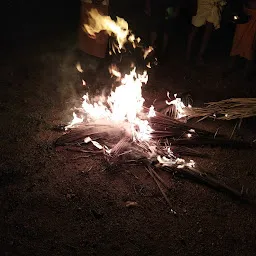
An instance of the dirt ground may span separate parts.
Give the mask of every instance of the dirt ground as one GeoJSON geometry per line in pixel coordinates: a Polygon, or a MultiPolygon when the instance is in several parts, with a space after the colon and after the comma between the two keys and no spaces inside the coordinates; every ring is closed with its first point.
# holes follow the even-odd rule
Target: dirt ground
{"type": "MultiPolygon", "coordinates": [[[[103,159],[97,157],[76,159],[81,154],[55,150],[53,142],[62,134],[51,129],[56,125],[66,123],[71,119],[71,109],[79,98],[81,79],[75,67],[76,59],[75,50],[77,21],[70,23],[64,21],[65,12],[58,23],[51,20],[46,24],[22,25],[25,27],[5,39],[1,60],[0,129],[0,210],[0,255],[12,256],[71,255],[217,255],[249,256],[256,254],[256,232],[255,205],[243,203],[205,186],[164,173],[160,173],[171,186],[168,196],[177,215],[173,215],[153,180],[143,168],[122,166],[112,171],[105,171],[103,159]],[[136,207],[126,207],[126,201],[138,202],[136,207]]],[[[228,62],[227,47],[217,51],[213,44],[205,67],[186,69],[184,63],[184,53],[185,39],[181,36],[171,48],[169,62],[159,69],[145,91],[145,95],[157,95],[161,98],[166,91],[175,92],[189,91],[194,99],[194,104],[201,104],[210,100],[217,100],[233,97],[256,97],[255,81],[245,81],[241,71],[224,80],[219,79],[228,62]]],[[[231,148],[202,147],[197,149],[209,153],[212,157],[208,159],[194,159],[203,169],[239,190],[244,187],[254,199],[256,192],[256,151],[231,148]]],[[[239,136],[250,141],[255,140],[255,120],[250,119],[243,122],[239,136]]],[[[213,131],[219,128],[226,134],[230,134],[234,126],[234,122],[219,122],[208,121],[203,125],[213,131]]]]}

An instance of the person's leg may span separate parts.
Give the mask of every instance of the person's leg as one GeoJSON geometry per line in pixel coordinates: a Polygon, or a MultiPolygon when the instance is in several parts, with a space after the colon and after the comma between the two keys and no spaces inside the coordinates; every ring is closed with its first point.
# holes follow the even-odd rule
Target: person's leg
{"type": "Polygon", "coordinates": [[[201,45],[201,46],[198,57],[198,61],[201,63],[203,62],[203,58],[205,53],[205,51],[208,45],[213,29],[214,31],[214,27],[213,23],[207,22],[206,21],[205,28],[203,39],[201,45]]]}
{"type": "Polygon", "coordinates": [[[198,30],[198,27],[196,27],[192,25],[192,27],[188,37],[187,50],[186,54],[186,58],[187,62],[189,62],[191,58],[191,52],[194,44],[194,40],[198,30]]]}

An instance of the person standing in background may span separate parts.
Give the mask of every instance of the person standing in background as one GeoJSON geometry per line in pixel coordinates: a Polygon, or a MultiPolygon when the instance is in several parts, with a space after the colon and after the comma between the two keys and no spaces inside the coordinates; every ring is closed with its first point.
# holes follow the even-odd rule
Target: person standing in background
{"type": "Polygon", "coordinates": [[[149,20],[150,26],[150,43],[154,48],[156,52],[157,57],[160,62],[164,61],[167,56],[169,39],[173,29],[174,23],[175,18],[179,15],[179,0],[146,0],[145,7],[145,14],[149,17],[150,21],[149,20]]]}
{"type": "Polygon", "coordinates": [[[246,60],[245,77],[250,78],[253,73],[254,63],[256,56],[256,0],[247,0],[244,4],[244,12],[248,15],[249,19],[246,23],[242,24],[237,24],[232,47],[230,54],[232,58],[232,63],[231,70],[235,68],[237,57],[241,57],[246,60]]]}
{"type": "Polygon", "coordinates": [[[196,15],[192,17],[192,27],[191,31],[189,35],[187,47],[187,51],[186,58],[189,63],[191,59],[191,54],[195,39],[195,37],[200,27],[205,26],[204,34],[197,59],[197,64],[201,65],[204,64],[204,55],[208,45],[209,40],[213,31],[220,28],[221,16],[223,8],[227,1],[221,0],[197,0],[197,10],[196,15]]]}
{"type": "Polygon", "coordinates": [[[98,12],[104,15],[108,15],[109,11],[109,0],[81,0],[81,19],[79,33],[79,37],[78,46],[81,51],[91,56],[102,59],[105,58],[107,52],[108,40],[108,35],[103,31],[99,32],[96,36],[97,37],[93,38],[86,33],[83,28],[85,23],[86,25],[88,21],[88,12],[93,8],[98,10],[98,12]]]}
{"type": "Polygon", "coordinates": [[[95,37],[90,36],[84,29],[84,24],[88,24],[89,14],[89,10],[96,9],[101,15],[109,15],[109,0],[81,0],[80,19],[77,48],[78,50],[78,61],[83,72],[81,72],[81,79],[86,80],[87,88],[92,88],[96,89],[96,86],[91,86],[97,84],[98,72],[104,68],[104,64],[108,56],[108,44],[109,38],[108,34],[104,31],[100,31],[95,37]]]}

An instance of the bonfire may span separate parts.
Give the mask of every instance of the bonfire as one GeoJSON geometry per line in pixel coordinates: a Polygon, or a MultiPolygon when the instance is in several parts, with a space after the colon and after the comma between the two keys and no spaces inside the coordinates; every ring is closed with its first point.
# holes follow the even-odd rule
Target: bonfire
{"type": "MultiPolygon", "coordinates": [[[[153,178],[170,207],[172,212],[176,214],[165,192],[166,183],[158,174],[159,169],[192,177],[217,189],[224,190],[240,198],[244,197],[242,193],[233,189],[216,179],[201,171],[193,159],[194,156],[201,157],[209,157],[205,154],[200,153],[189,146],[200,144],[214,144],[225,145],[229,144],[250,147],[249,143],[230,141],[220,136],[216,137],[213,133],[198,129],[184,122],[183,117],[189,117],[188,113],[195,113],[191,105],[185,105],[180,98],[175,97],[166,102],[168,109],[166,113],[157,112],[153,105],[148,108],[144,106],[145,100],[142,95],[143,89],[146,85],[148,80],[148,75],[146,71],[139,73],[134,66],[127,74],[122,74],[115,65],[109,68],[112,76],[116,77],[117,86],[107,95],[99,95],[91,98],[89,94],[83,96],[81,106],[74,111],[73,118],[65,128],[65,133],[56,142],[56,146],[63,146],[70,150],[81,152],[87,157],[93,155],[101,154],[110,166],[114,164],[139,164],[144,166],[146,170],[153,178]],[[175,114],[171,116],[166,115],[171,106],[175,114]]],[[[140,42],[131,32],[126,21],[120,18],[114,21],[109,17],[100,15],[96,10],[91,9],[89,23],[84,26],[84,30],[92,36],[104,29],[110,35],[115,37],[117,42],[112,48],[114,53],[117,48],[120,53],[127,42],[132,43],[133,47],[137,47],[140,42]]],[[[152,47],[144,48],[140,46],[144,59],[153,51],[152,47]]]]}

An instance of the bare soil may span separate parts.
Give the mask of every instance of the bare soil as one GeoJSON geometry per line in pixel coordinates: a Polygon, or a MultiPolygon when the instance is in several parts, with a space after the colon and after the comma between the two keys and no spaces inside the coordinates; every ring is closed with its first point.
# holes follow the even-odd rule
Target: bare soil
{"type": "MultiPolygon", "coordinates": [[[[173,215],[153,180],[143,168],[122,166],[112,170],[105,170],[104,160],[100,157],[84,158],[76,159],[81,154],[64,151],[56,151],[52,143],[62,134],[51,129],[56,125],[66,123],[71,119],[72,109],[81,95],[81,78],[75,67],[76,59],[75,49],[77,23],[65,24],[64,18],[59,22],[43,24],[38,31],[32,27],[27,28],[4,42],[1,63],[0,126],[0,210],[0,255],[12,256],[71,255],[238,255],[254,256],[256,249],[256,230],[255,205],[240,202],[200,184],[165,173],[160,173],[171,186],[168,196],[177,215],[173,215]],[[127,201],[137,202],[138,206],[130,207],[125,206],[127,201]]],[[[157,69],[157,73],[145,89],[145,96],[151,99],[163,97],[168,89],[171,93],[189,91],[197,105],[210,100],[217,100],[233,97],[255,97],[255,81],[245,81],[240,71],[225,80],[220,77],[228,62],[228,49],[214,51],[216,45],[211,45],[206,66],[202,68],[185,68],[184,57],[185,36],[175,40],[169,58],[169,62],[157,69]]],[[[197,149],[212,155],[211,159],[194,159],[201,168],[224,181],[238,190],[244,187],[253,198],[256,193],[256,151],[230,148],[214,148],[205,146],[197,149]]],[[[243,122],[239,134],[240,138],[251,141],[255,139],[255,119],[248,119],[243,122]]],[[[234,126],[235,122],[220,122],[206,121],[202,126],[213,131],[220,127],[221,131],[229,136],[234,126]]]]}

